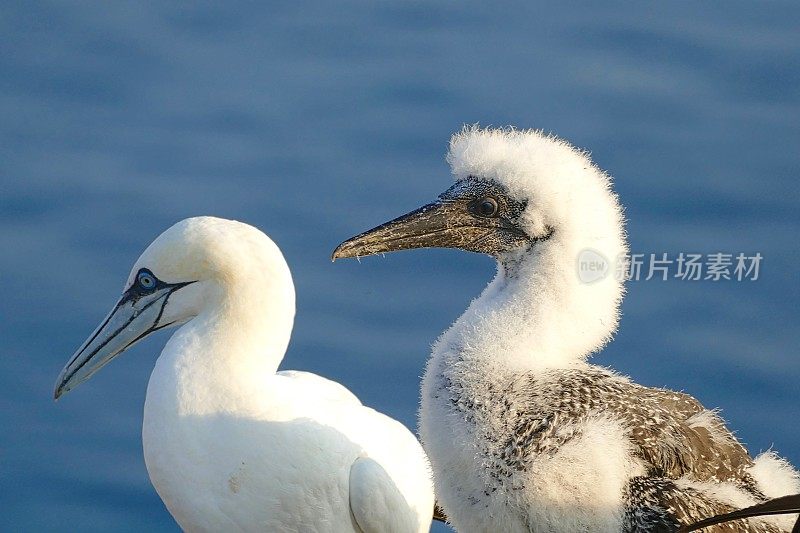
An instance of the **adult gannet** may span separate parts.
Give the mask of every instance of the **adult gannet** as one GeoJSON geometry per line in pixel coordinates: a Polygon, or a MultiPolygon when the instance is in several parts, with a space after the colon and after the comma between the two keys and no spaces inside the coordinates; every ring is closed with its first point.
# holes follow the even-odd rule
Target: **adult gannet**
{"type": "Polygon", "coordinates": [[[105,320],[72,357],[57,380],[55,399],[89,378],[113,358],[153,331],[180,324],[157,360],[148,385],[144,411],[143,443],[146,465],[154,487],[179,525],[186,531],[416,532],[429,531],[434,504],[429,462],[415,437],[400,423],[365,406],[344,386],[311,373],[277,370],[289,342],[295,311],[295,294],[290,271],[278,247],[260,230],[239,222],[209,217],[184,219],[167,230],[146,249],[130,272],[122,297],[105,320]]]}
{"type": "MultiPolygon", "coordinates": [[[[536,131],[468,128],[452,137],[448,157],[456,182],[434,202],[340,244],[332,258],[360,256],[410,248],[449,247],[493,255],[498,261],[497,275],[461,317],[436,341],[421,386],[420,435],[433,467],[437,498],[453,525],[460,531],[531,531],[564,532],[675,531],[680,525],[800,490],[798,473],[771,451],[752,459],[718,416],[687,394],[637,385],[624,376],[587,362],[588,356],[606,344],[616,329],[624,284],[614,275],[584,284],[577,273],[577,260],[585,250],[612,261],[627,252],[622,212],[607,175],[593,164],[588,155],[556,137],[536,131]]],[[[794,515],[730,523],[731,528],[757,532],[790,530],[794,515]]]]}

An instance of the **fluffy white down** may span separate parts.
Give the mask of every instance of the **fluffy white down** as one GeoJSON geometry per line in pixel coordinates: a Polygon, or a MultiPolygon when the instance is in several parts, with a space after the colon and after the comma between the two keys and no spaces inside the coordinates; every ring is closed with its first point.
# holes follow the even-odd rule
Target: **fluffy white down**
{"type": "Polygon", "coordinates": [[[429,464],[416,438],[403,425],[363,405],[345,387],[310,373],[277,370],[289,340],[294,314],[294,290],[289,269],[276,245],[263,233],[242,223],[207,217],[188,219],[170,228],[143,253],[133,270],[146,266],[164,282],[199,280],[174,294],[164,313],[172,320],[185,323],[170,339],[155,365],[148,387],[144,413],[143,438],[145,460],[153,485],[180,526],[186,531],[364,531],[423,532],[429,529],[434,502],[429,464]],[[350,476],[355,461],[368,459],[376,468],[356,470],[358,476],[350,476]],[[358,524],[350,508],[370,517],[370,524],[358,524]]]}
{"type": "Polygon", "coordinates": [[[787,495],[800,493],[800,475],[792,466],[788,461],[780,457],[774,452],[770,450],[762,453],[755,458],[754,464],[749,471],[759,485],[759,487],[766,496],[770,498],[775,498],[787,495]]]}
{"type": "Polygon", "coordinates": [[[529,516],[528,531],[581,531],[591,524],[593,532],[616,533],[622,529],[624,508],[619,497],[631,477],[642,475],[646,472],[640,462],[633,458],[629,444],[618,422],[603,418],[594,418],[582,426],[582,436],[562,446],[554,455],[536,463],[524,480],[525,486],[530,488],[519,503],[529,516]]]}
{"type": "MultiPolygon", "coordinates": [[[[762,492],[769,498],[773,498],[800,493],[800,473],[785,459],[770,450],[760,454],[754,459],[754,464],[749,470],[762,492]]],[[[788,531],[792,529],[799,515],[780,515],[766,519],[788,531]]]]}
{"type": "MultiPolygon", "coordinates": [[[[612,264],[626,255],[627,249],[622,211],[617,198],[611,189],[611,178],[592,163],[588,155],[555,136],[532,130],[484,129],[470,127],[453,136],[447,157],[456,180],[472,176],[496,181],[506,186],[514,199],[528,201],[522,223],[529,236],[546,234],[548,227],[557,229],[549,240],[534,247],[531,256],[520,262],[520,271],[512,283],[519,283],[519,288],[504,287],[507,281],[501,272],[458,322],[469,316],[474,327],[481,328],[481,335],[470,335],[472,343],[489,338],[491,343],[503,340],[502,364],[520,368],[561,366],[583,359],[609,341],[618,324],[618,308],[624,293],[623,283],[613,273],[593,283],[583,283],[577,274],[578,259],[585,250],[596,252],[612,264]],[[514,320],[500,309],[513,307],[514,320]],[[519,352],[519,357],[509,356],[514,351],[519,352]]],[[[496,351],[482,346],[475,346],[475,351],[496,351]]]]}

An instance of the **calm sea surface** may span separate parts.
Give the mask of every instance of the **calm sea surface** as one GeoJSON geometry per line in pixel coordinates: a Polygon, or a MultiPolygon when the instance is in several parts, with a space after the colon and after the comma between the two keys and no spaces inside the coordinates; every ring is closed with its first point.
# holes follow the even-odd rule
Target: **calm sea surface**
{"type": "Polygon", "coordinates": [[[687,390],[723,414],[752,452],[773,448],[800,465],[800,319],[798,275],[800,264],[800,4],[789,2],[590,4],[572,7],[486,2],[284,2],[262,3],[89,3],[3,2],[0,13],[0,483],[1,531],[173,531],[177,528],[150,485],[142,459],[140,429],[147,379],[168,332],[142,343],[55,405],[51,388],[62,365],[114,303],[132,263],[151,240],[176,220],[205,213],[242,220],[264,229],[281,246],[294,272],[298,298],[296,331],[282,367],[314,371],[346,384],[366,402],[414,427],[419,379],[431,344],[491,278],[495,268],[490,258],[451,251],[422,251],[330,264],[329,253],[340,240],[432,199],[451,181],[443,157],[450,134],[466,123],[544,128],[592,151],[596,161],[613,175],[626,210],[632,248],[637,252],[762,253],[760,278],[753,282],[638,281],[630,283],[619,335],[594,361],[619,369],[645,384],[687,390]]]}

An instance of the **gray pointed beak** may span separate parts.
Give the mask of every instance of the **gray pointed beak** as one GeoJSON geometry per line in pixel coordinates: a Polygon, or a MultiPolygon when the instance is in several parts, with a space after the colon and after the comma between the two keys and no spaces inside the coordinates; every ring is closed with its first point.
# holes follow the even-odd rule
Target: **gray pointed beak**
{"type": "Polygon", "coordinates": [[[73,355],[58,377],[54,392],[55,399],[87,380],[118,355],[149,334],[171,324],[159,324],[170,294],[189,283],[178,284],[167,284],[147,294],[142,294],[130,289],[126,292],[101,324],[73,355]]]}
{"type": "Polygon", "coordinates": [[[462,203],[443,200],[438,200],[342,242],[333,252],[332,260],[343,258],[366,256],[380,253],[417,248],[456,248],[477,251],[476,244],[495,232],[497,228],[494,221],[477,219],[471,215],[462,203]]]}

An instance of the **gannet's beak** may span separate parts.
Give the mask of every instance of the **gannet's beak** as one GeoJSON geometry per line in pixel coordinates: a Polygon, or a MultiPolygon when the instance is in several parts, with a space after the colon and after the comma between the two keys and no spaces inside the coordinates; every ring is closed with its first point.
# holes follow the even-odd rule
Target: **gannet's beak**
{"type": "Polygon", "coordinates": [[[418,209],[342,242],[333,252],[332,260],[376,254],[386,252],[417,248],[456,248],[484,253],[494,253],[494,237],[502,230],[513,232],[518,231],[501,218],[482,218],[474,216],[462,201],[437,200],[418,209]]]}
{"type": "Polygon", "coordinates": [[[165,284],[150,292],[143,293],[134,287],[128,289],[103,322],[75,353],[61,372],[56,383],[54,394],[55,399],[87,380],[119,354],[152,332],[169,325],[159,323],[170,295],[176,290],[193,282],[165,284]]]}

